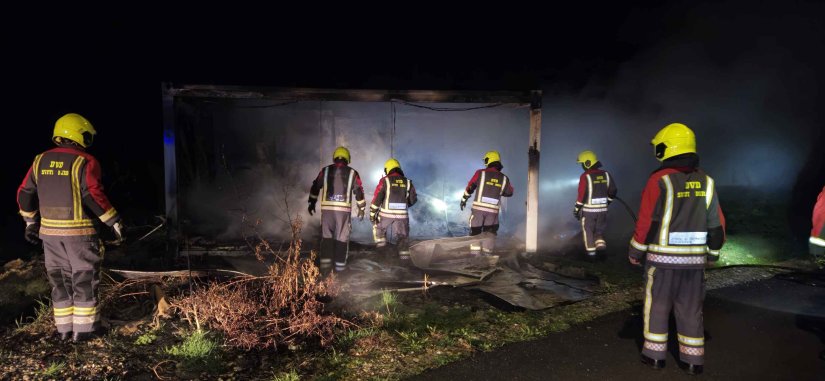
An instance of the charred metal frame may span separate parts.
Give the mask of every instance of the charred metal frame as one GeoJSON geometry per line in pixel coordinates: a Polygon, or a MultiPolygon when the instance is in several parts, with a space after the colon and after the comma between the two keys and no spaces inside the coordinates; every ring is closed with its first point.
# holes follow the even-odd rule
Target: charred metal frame
{"type": "Polygon", "coordinates": [[[290,88],[206,85],[178,85],[170,83],[162,83],[162,91],[165,173],[165,196],[169,251],[177,254],[179,249],[178,236],[179,229],[178,212],[177,171],[175,144],[175,119],[174,110],[175,100],[179,98],[255,99],[279,101],[338,101],[383,102],[400,101],[422,103],[497,103],[530,106],[530,129],[528,147],[528,185],[526,201],[526,227],[525,248],[528,253],[536,253],[538,237],[538,201],[542,94],[541,90],[519,91],[463,91],[441,90],[385,90],[290,88]]]}

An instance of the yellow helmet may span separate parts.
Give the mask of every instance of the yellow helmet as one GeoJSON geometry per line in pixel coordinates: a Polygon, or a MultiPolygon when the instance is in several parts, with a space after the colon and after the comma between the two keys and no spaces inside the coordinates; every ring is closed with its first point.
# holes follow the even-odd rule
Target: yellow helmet
{"type": "Polygon", "coordinates": [[[350,153],[348,149],[342,146],[338,146],[335,150],[333,154],[333,160],[341,158],[347,161],[347,163],[351,163],[350,153]]]}
{"type": "Polygon", "coordinates": [[[494,162],[500,162],[501,160],[499,153],[496,151],[489,151],[485,153],[483,160],[484,164],[487,165],[494,162]]]}
{"type": "Polygon", "coordinates": [[[675,156],[687,153],[696,153],[696,146],[695,135],[693,131],[685,125],[680,123],[673,123],[668,125],[659,131],[652,140],[651,143],[654,147],[654,153],[659,162],[675,156]]]}
{"type": "Polygon", "coordinates": [[[580,153],[577,158],[577,163],[580,163],[587,169],[591,168],[598,160],[596,154],[591,151],[587,150],[580,153]]]}
{"type": "Polygon", "coordinates": [[[68,113],[58,119],[55,124],[53,135],[53,141],[57,142],[58,139],[68,139],[86,148],[92,145],[94,135],[96,135],[96,131],[90,122],[81,115],[74,113],[68,113]]]}
{"type": "Polygon", "coordinates": [[[401,167],[399,162],[394,158],[391,158],[385,162],[384,167],[384,173],[388,175],[390,171],[396,168],[400,168],[401,167]]]}

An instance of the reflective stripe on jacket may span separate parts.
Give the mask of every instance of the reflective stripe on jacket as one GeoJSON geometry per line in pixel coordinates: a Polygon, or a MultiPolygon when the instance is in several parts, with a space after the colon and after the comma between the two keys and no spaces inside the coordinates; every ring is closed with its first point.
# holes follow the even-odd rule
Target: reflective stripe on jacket
{"type": "Polygon", "coordinates": [[[612,202],[617,192],[615,184],[608,172],[600,169],[589,169],[580,176],[576,205],[582,206],[584,211],[593,212],[597,212],[606,211],[609,203],[612,202]]]}
{"type": "Polygon", "coordinates": [[[381,179],[376,187],[374,195],[371,204],[371,214],[378,212],[381,217],[386,218],[408,218],[408,208],[416,203],[417,197],[412,181],[396,172],[393,172],[381,179]]]}
{"type": "Polygon", "coordinates": [[[27,222],[40,222],[41,226],[40,234],[49,236],[78,237],[95,235],[96,231],[91,217],[95,217],[110,227],[121,219],[105,194],[101,179],[101,169],[99,163],[93,156],[78,148],[68,147],[58,147],[38,155],[18,189],[17,198],[20,213],[27,222]]]}
{"type": "Polygon", "coordinates": [[[314,202],[320,198],[321,210],[347,211],[351,212],[352,200],[354,194],[359,210],[366,207],[362,183],[358,172],[343,163],[335,163],[322,169],[314,181],[310,190],[309,201],[314,202]]]}
{"type": "Polygon", "coordinates": [[[724,240],[725,221],[717,196],[713,179],[695,166],[675,167],[676,162],[659,169],[651,175],[643,192],[639,215],[634,236],[631,240],[630,256],[640,259],[646,255],[648,262],[662,268],[703,268],[709,255],[717,259],[724,240]]]}
{"type": "Polygon", "coordinates": [[[477,170],[465,189],[464,198],[469,198],[475,190],[476,194],[471,209],[489,212],[496,213],[500,210],[500,201],[502,197],[509,197],[513,195],[514,189],[507,176],[494,167],[477,170]]]}

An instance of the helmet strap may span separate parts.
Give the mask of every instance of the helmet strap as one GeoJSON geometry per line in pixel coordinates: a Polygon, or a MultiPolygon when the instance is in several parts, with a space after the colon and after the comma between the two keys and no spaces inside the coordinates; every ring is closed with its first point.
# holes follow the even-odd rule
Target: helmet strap
{"type": "Polygon", "coordinates": [[[58,137],[54,137],[53,142],[58,146],[63,147],[84,148],[80,144],[70,139],[66,138],[58,137]]]}

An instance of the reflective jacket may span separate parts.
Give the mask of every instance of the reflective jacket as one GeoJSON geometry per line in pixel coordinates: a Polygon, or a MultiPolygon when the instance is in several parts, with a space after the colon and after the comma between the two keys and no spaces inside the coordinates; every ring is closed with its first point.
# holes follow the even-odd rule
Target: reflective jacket
{"type": "Polygon", "coordinates": [[[390,174],[382,178],[377,185],[374,194],[371,204],[370,214],[374,215],[377,211],[382,218],[408,218],[408,214],[407,209],[416,203],[417,197],[412,181],[401,174],[397,172],[391,172],[390,174]]]}
{"type": "Polygon", "coordinates": [[[498,213],[500,209],[500,201],[502,197],[509,197],[513,195],[514,189],[507,176],[502,173],[495,167],[488,167],[488,168],[477,170],[469,182],[464,193],[464,199],[468,199],[475,190],[476,194],[471,209],[494,213],[498,213]]]}
{"type": "Polygon", "coordinates": [[[321,210],[340,211],[352,212],[352,195],[354,195],[359,209],[365,209],[366,205],[362,183],[358,172],[342,162],[337,162],[322,169],[314,181],[310,189],[309,202],[316,202],[320,195],[321,210]]]}
{"type": "Polygon", "coordinates": [[[814,245],[821,247],[825,247],[825,185],[819,195],[813,211],[812,220],[812,229],[810,235],[809,242],[814,245]]]}
{"type": "Polygon", "coordinates": [[[651,175],[643,192],[635,233],[631,241],[629,256],[640,259],[646,255],[647,262],[662,268],[683,268],[700,269],[704,267],[708,259],[717,261],[725,236],[725,220],[715,191],[714,180],[697,167],[699,158],[694,154],[684,154],[665,161],[662,166],[651,175]]]}
{"type": "Polygon", "coordinates": [[[617,193],[617,189],[608,172],[597,168],[592,168],[585,171],[580,177],[576,205],[582,207],[585,212],[601,212],[606,211],[609,203],[612,202],[617,193]]]}
{"type": "Polygon", "coordinates": [[[19,212],[27,222],[40,222],[41,226],[39,234],[45,236],[72,237],[79,239],[89,239],[97,234],[93,224],[92,216],[109,226],[114,225],[120,218],[105,194],[101,179],[101,168],[98,161],[93,156],[81,149],[62,145],[36,156],[33,163],[18,190],[17,197],[19,212]]]}

